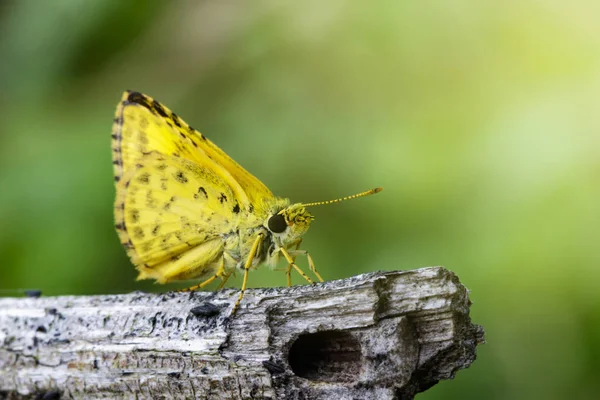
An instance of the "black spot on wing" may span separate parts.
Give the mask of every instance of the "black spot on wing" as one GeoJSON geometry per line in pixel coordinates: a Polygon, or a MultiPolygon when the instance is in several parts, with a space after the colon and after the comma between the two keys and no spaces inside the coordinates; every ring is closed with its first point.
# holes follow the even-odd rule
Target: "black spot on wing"
{"type": "Polygon", "coordinates": [[[238,213],[240,212],[240,207],[238,203],[237,202],[235,206],[234,206],[232,211],[237,214],[238,213]]]}
{"type": "Polygon", "coordinates": [[[134,92],[130,92],[127,98],[127,102],[141,105],[149,109],[152,109],[151,105],[148,98],[139,92],[132,91],[134,92]]]}
{"type": "Polygon", "coordinates": [[[134,222],[138,222],[139,218],[139,210],[135,209],[132,209],[129,214],[130,214],[130,219],[134,222]]]}
{"type": "Polygon", "coordinates": [[[149,173],[144,173],[139,176],[138,175],[137,181],[140,183],[144,184],[148,184],[149,182],[149,173]]]}
{"type": "Polygon", "coordinates": [[[168,202],[164,204],[163,209],[165,210],[169,210],[172,204],[175,200],[175,198],[173,195],[168,202]]]}
{"type": "Polygon", "coordinates": [[[172,118],[175,125],[180,128],[182,127],[181,125],[180,118],[174,113],[172,113],[172,118]]]}
{"type": "Polygon", "coordinates": [[[219,200],[221,204],[225,202],[226,200],[227,202],[227,198],[225,194],[221,192],[219,198],[219,200]]]}
{"type": "Polygon", "coordinates": [[[153,100],[152,106],[160,116],[164,118],[168,118],[168,115],[166,111],[160,103],[155,100],[153,100]]]}
{"type": "Polygon", "coordinates": [[[143,230],[139,227],[136,227],[133,232],[133,236],[137,238],[138,239],[143,239],[145,235],[144,234],[143,230]]]}
{"type": "Polygon", "coordinates": [[[145,252],[149,252],[153,249],[154,245],[154,243],[151,239],[151,241],[147,241],[142,243],[140,247],[141,251],[145,253],[145,252]]]}
{"type": "Polygon", "coordinates": [[[191,136],[196,136],[196,135],[200,137],[200,139],[205,140],[206,140],[205,136],[203,135],[192,127],[193,126],[189,125],[187,127],[191,136]]]}
{"type": "Polygon", "coordinates": [[[153,193],[152,190],[148,190],[146,194],[146,207],[151,208],[156,208],[157,206],[157,200],[153,197],[153,193]]]}
{"type": "Polygon", "coordinates": [[[175,178],[178,182],[182,183],[186,183],[189,181],[183,172],[183,171],[177,171],[174,175],[175,178]]]}

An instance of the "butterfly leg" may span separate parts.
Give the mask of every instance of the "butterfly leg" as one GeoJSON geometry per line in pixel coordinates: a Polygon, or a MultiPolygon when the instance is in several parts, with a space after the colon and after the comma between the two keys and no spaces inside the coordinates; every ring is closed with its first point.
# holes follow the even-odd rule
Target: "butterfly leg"
{"type": "Polygon", "coordinates": [[[310,255],[306,250],[299,250],[297,247],[296,249],[289,252],[290,256],[296,257],[296,256],[301,254],[307,257],[309,268],[314,274],[318,279],[320,282],[324,282],[324,280],[316,269],[314,261],[310,255]]]}
{"type": "Polygon", "coordinates": [[[264,237],[264,234],[260,233],[257,236],[249,253],[248,257],[244,266],[244,276],[241,291],[239,296],[232,310],[231,314],[233,315],[238,307],[244,295],[247,285],[248,275],[250,267],[251,268],[253,260],[256,255],[264,237]]]}
{"type": "MultiPolygon", "coordinates": [[[[286,269],[287,287],[291,287],[292,284],[291,277],[292,264],[288,264],[288,265],[286,269]]],[[[299,238],[296,245],[295,250],[296,251],[298,250],[302,242],[302,238],[299,238]]],[[[295,257],[293,257],[294,263],[295,261],[295,257]]]]}
{"type": "Polygon", "coordinates": [[[229,276],[224,274],[224,258],[221,258],[221,262],[216,274],[201,283],[188,288],[177,290],[180,292],[185,292],[194,291],[202,288],[213,282],[216,279],[220,277],[224,277],[224,279],[220,286],[217,290],[221,290],[222,286],[226,281],[229,276]]]}
{"type": "Polygon", "coordinates": [[[216,273],[215,275],[204,281],[199,284],[193,286],[188,288],[180,289],[176,290],[179,292],[187,292],[194,291],[203,287],[213,282],[213,281],[219,277],[216,273]]]}
{"type": "Polygon", "coordinates": [[[294,255],[302,254],[306,256],[308,261],[309,267],[309,268],[315,275],[319,280],[320,282],[324,282],[324,281],[316,269],[314,262],[312,258],[309,253],[305,250],[299,250],[297,249],[290,253],[294,255]]]}
{"type": "Polygon", "coordinates": [[[291,277],[291,273],[292,267],[290,263],[286,269],[286,273],[287,287],[291,287],[292,285],[291,277]]]}
{"type": "Polygon", "coordinates": [[[286,249],[282,247],[279,250],[284,257],[285,257],[291,268],[294,268],[305,280],[311,284],[315,282],[307,276],[295,263],[294,261],[295,261],[286,249]]]}
{"type": "Polygon", "coordinates": [[[231,273],[229,273],[221,276],[222,281],[216,289],[216,291],[218,291],[222,289],[227,281],[231,275],[231,273]]]}

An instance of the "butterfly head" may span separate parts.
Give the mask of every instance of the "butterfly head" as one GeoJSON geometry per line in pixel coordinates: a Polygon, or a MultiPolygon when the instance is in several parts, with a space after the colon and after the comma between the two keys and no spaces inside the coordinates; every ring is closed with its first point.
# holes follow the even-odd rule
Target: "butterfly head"
{"type": "Polygon", "coordinates": [[[294,241],[306,233],[314,217],[308,212],[303,204],[299,203],[287,206],[276,214],[272,215],[267,221],[267,227],[274,236],[279,237],[282,247],[286,244],[294,241]]]}
{"type": "Polygon", "coordinates": [[[285,206],[279,211],[268,218],[265,225],[277,240],[279,245],[284,247],[288,244],[292,243],[305,234],[314,218],[314,216],[307,211],[305,207],[330,204],[374,194],[380,192],[383,188],[376,188],[361,193],[333,200],[310,203],[298,203],[285,206]]]}

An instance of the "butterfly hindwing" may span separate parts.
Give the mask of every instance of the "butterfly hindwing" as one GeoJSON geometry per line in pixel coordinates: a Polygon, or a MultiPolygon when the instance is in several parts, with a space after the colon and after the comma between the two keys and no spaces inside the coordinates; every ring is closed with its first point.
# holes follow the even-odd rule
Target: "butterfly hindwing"
{"type": "Polygon", "coordinates": [[[223,249],[222,236],[236,227],[240,207],[229,185],[210,169],[180,157],[168,156],[154,152],[139,157],[136,168],[124,174],[117,186],[117,195],[115,205],[116,226],[121,240],[140,273],[140,279],[145,274],[162,281],[181,279],[185,269],[187,279],[206,272],[202,268],[216,262],[223,249]]]}

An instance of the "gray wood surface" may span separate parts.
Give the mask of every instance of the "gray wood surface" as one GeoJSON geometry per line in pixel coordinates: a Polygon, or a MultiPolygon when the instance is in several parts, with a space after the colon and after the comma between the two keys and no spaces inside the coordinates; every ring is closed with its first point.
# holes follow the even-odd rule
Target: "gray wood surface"
{"type": "Polygon", "coordinates": [[[215,292],[170,293],[154,294],[136,292],[122,295],[0,298],[0,398],[185,398],[218,399],[409,399],[443,379],[451,379],[459,369],[467,368],[474,360],[477,343],[483,343],[483,329],[470,321],[468,291],[453,273],[440,266],[408,271],[376,272],[310,286],[248,290],[240,308],[233,317],[228,316],[239,292],[232,289],[215,292]]]}

